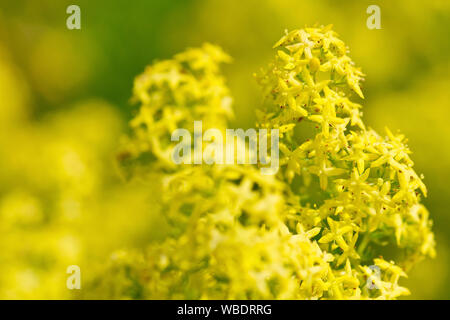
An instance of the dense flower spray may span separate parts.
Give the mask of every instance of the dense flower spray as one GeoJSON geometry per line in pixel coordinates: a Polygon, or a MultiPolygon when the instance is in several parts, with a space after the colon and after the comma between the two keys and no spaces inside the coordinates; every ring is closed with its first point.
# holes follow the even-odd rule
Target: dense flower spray
{"type": "Polygon", "coordinates": [[[134,96],[140,104],[139,113],[132,122],[133,133],[119,159],[131,177],[153,170],[160,172],[162,194],[161,209],[169,227],[168,235],[158,243],[151,244],[146,252],[126,251],[117,253],[111,267],[124,277],[123,281],[116,279],[103,285],[114,287],[112,295],[117,298],[134,297],[137,291],[140,298],[249,299],[361,299],[372,298],[391,299],[409,293],[398,282],[412,265],[424,257],[434,255],[434,239],[427,211],[419,199],[426,194],[426,187],[413,169],[405,138],[386,129],[385,137],[366,127],[361,118],[361,106],[350,99],[352,92],[363,98],[360,84],[364,76],[348,56],[346,46],[328,26],[291,31],[276,43],[277,53],[274,61],[256,77],[263,88],[266,102],[257,111],[259,128],[280,129],[281,168],[276,176],[262,176],[256,166],[230,165],[177,166],[170,162],[170,153],[173,148],[169,133],[179,127],[190,129],[194,120],[202,120],[206,126],[223,130],[232,114],[230,98],[218,65],[231,59],[217,47],[209,44],[197,49],[190,49],[170,60],[159,62],[147,68],[135,81],[134,96]]]}

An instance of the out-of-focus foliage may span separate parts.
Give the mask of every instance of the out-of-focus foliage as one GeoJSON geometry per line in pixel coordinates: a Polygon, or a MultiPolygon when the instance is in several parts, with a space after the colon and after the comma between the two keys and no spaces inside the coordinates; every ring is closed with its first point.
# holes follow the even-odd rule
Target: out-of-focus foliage
{"type": "Polygon", "coordinates": [[[395,134],[398,128],[409,138],[408,145],[414,152],[415,169],[424,174],[429,195],[423,202],[432,214],[437,246],[437,258],[420,263],[402,283],[412,291],[411,298],[449,298],[450,279],[448,275],[450,240],[447,200],[449,196],[450,158],[448,151],[450,104],[448,95],[450,44],[450,4],[447,0],[415,1],[339,1],[256,0],[140,1],[77,1],[82,10],[82,31],[70,31],[65,28],[66,9],[73,1],[32,0],[0,2],[0,200],[3,212],[1,218],[17,221],[2,224],[1,245],[5,253],[0,257],[2,273],[0,287],[1,297],[69,297],[78,294],[65,288],[65,268],[70,264],[81,265],[83,283],[109,263],[111,252],[120,248],[143,247],[166,230],[159,220],[157,200],[161,197],[160,187],[150,172],[144,180],[146,188],[119,181],[111,159],[123,124],[130,116],[128,101],[133,79],[152,59],[170,56],[190,46],[197,46],[205,41],[220,44],[235,60],[224,69],[234,100],[236,115],[231,126],[248,127],[254,124],[253,108],[261,103],[258,88],[251,75],[270,60],[273,41],[285,30],[316,24],[334,24],[334,28],[352,49],[353,60],[368,74],[364,87],[364,122],[381,133],[387,125],[395,134]],[[368,30],[366,8],[377,3],[381,9],[382,30],[368,30]],[[79,254],[52,253],[59,239],[67,235],[75,249],[78,242],[79,254]],[[59,220],[67,210],[80,213],[76,221],[59,220]],[[19,202],[22,214],[11,214],[19,202]],[[60,205],[63,198],[75,198],[64,206],[60,205]],[[76,186],[79,181],[86,185],[86,191],[76,186]],[[69,163],[72,173],[62,173],[69,163]],[[33,229],[23,226],[33,222],[33,229]],[[92,121],[92,126],[85,126],[86,121],[92,121]],[[155,219],[159,227],[152,229],[155,219]],[[37,253],[31,259],[29,252],[37,253]]]}
{"type": "MultiPolygon", "coordinates": [[[[6,52],[2,51],[0,65],[2,87],[9,90],[2,90],[0,140],[0,243],[2,254],[0,258],[0,297],[16,299],[26,298],[61,298],[78,297],[77,292],[70,292],[66,286],[66,268],[73,264],[81,266],[82,270],[95,270],[99,258],[108,259],[112,251],[131,243],[135,246],[140,242],[145,243],[155,236],[148,233],[152,220],[147,214],[155,204],[150,196],[156,186],[150,185],[144,188],[119,183],[114,165],[116,142],[122,132],[122,121],[115,110],[108,104],[100,100],[91,100],[79,103],[69,108],[47,115],[37,122],[28,117],[27,90],[19,73],[6,52]],[[128,210],[133,211],[133,220],[123,214],[128,210]]],[[[86,272],[83,276],[88,280],[90,272],[86,272]]]]}

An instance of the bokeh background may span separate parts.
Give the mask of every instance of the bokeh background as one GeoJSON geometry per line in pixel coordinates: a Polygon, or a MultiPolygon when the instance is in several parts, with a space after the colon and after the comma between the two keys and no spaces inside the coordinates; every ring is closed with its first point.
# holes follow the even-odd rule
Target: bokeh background
{"type": "Polygon", "coordinates": [[[428,299],[450,299],[450,217],[449,210],[450,188],[450,0],[349,1],[315,0],[155,0],[148,1],[66,0],[14,1],[0,0],[0,298],[78,298],[80,293],[66,289],[67,265],[80,265],[84,279],[96,275],[123,249],[141,247],[160,236],[159,220],[151,213],[157,210],[158,187],[149,183],[147,189],[122,181],[114,160],[120,139],[127,131],[127,122],[135,111],[129,100],[134,77],[154,60],[167,58],[189,46],[196,46],[206,41],[220,45],[235,59],[224,71],[233,96],[236,115],[233,126],[244,128],[254,126],[254,109],[261,101],[261,96],[252,74],[267,64],[273,55],[272,45],[280,38],[284,31],[315,24],[331,24],[350,48],[350,55],[367,75],[363,90],[366,98],[363,102],[365,123],[381,132],[385,126],[404,132],[409,139],[417,171],[424,174],[429,196],[424,201],[434,221],[437,244],[437,258],[419,263],[403,283],[413,291],[409,298],[428,299]],[[375,3],[381,7],[381,30],[370,30],[366,27],[367,7],[375,3]],[[66,9],[72,3],[81,7],[81,30],[68,30],[66,9]]]}

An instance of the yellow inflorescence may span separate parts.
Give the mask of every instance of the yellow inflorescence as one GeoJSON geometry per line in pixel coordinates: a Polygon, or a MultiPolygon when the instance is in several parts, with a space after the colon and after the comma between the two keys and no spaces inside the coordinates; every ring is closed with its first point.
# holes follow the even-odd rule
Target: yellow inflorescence
{"type": "Polygon", "coordinates": [[[115,299],[135,297],[157,299],[177,298],[200,299],[391,299],[409,293],[397,282],[412,265],[423,257],[434,255],[434,239],[427,210],[420,204],[421,195],[426,196],[426,187],[413,169],[404,137],[390,132],[384,137],[365,127],[361,117],[361,106],[348,98],[352,92],[363,98],[360,83],[364,76],[348,56],[346,46],[329,27],[298,29],[286,34],[275,46],[278,51],[272,64],[257,77],[264,90],[267,102],[258,111],[258,127],[280,129],[281,168],[277,176],[263,176],[256,166],[230,165],[174,166],[169,157],[173,146],[169,134],[177,128],[192,129],[193,120],[202,120],[207,127],[224,130],[231,115],[230,98],[219,69],[219,64],[231,60],[218,47],[208,44],[198,49],[191,49],[169,60],[156,63],[148,68],[135,82],[134,95],[141,105],[137,116],[132,121],[133,135],[120,159],[127,166],[149,167],[161,173],[161,207],[169,228],[168,235],[158,243],[152,243],[145,252],[132,251],[118,252],[111,263],[114,274],[123,274],[123,279],[104,280],[100,288],[108,287],[115,299]],[[309,140],[297,132],[305,127],[311,127],[309,140]]]}
{"type": "Polygon", "coordinates": [[[126,156],[138,156],[143,153],[150,152],[158,160],[157,165],[167,168],[174,167],[171,157],[174,145],[170,141],[171,133],[178,128],[184,128],[192,130],[194,121],[202,120],[206,129],[211,128],[226,129],[227,119],[232,118],[231,99],[223,78],[219,72],[219,63],[228,62],[232,59],[219,48],[210,44],[204,44],[202,48],[189,50],[177,55],[173,59],[155,63],[147,68],[144,73],[135,79],[133,99],[141,104],[138,115],[132,120],[131,125],[135,134],[135,139],[131,142],[134,147],[128,150],[131,154],[126,156]]]}

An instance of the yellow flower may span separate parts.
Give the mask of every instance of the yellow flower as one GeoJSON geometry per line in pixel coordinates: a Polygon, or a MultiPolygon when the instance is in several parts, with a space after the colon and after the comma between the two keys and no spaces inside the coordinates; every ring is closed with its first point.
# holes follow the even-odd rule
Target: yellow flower
{"type": "MultiPolygon", "coordinates": [[[[397,283],[415,261],[434,254],[434,239],[428,213],[420,203],[420,191],[426,196],[426,188],[414,170],[403,136],[387,131],[387,138],[366,127],[362,120],[361,106],[351,100],[352,92],[363,98],[360,86],[364,76],[347,54],[347,49],[330,26],[290,31],[276,43],[275,60],[257,78],[268,101],[257,110],[258,128],[280,129],[281,168],[276,176],[262,176],[256,166],[226,165],[194,166],[173,166],[167,158],[173,146],[167,136],[174,127],[191,129],[192,120],[202,120],[206,126],[224,130],[231,115],[229,92],[220,73],[220,64],[231,59],[217,47],[207,44],[200,48],[187,50],[172,59],[155,63],[135,80],[134,99],[140,103],[138,115],[130,122],[134,132],[126,147],[137,165],[144,154],[152,160],[141,166],[158,172],[161,176],[161,208],[169,227],[169,235],[157,243],[150,243],[146,252],[130,251],[125,259],[112,263],[113,270],[129,270],[128,283],[139,283],[143,297],[161,299],[394,299],[409,292],[397,283]],[[401,254],[387,261],[380,258],[385,245],[394,246],[401,254]],[[296,136],[296,129],[306,122],[315,128],[308,138],[296,136]]],[[[128,297],[129,285],[110,284],[119,297],[128,297]]],[[[135,170],[130,176],[138,178],[142,170],[135,170]]]]}

